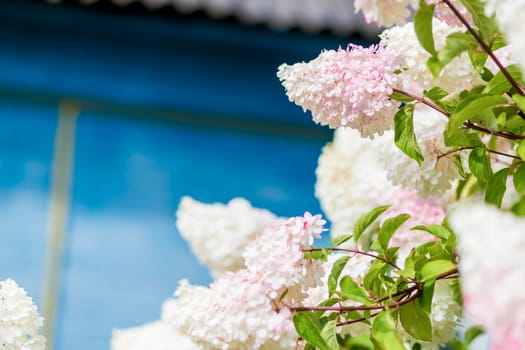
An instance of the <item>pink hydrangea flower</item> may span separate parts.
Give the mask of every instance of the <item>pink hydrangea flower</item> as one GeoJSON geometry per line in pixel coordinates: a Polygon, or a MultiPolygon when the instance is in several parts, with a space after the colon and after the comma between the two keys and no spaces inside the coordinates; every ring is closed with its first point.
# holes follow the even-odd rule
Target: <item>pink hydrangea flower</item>
{"type": "Polygon", "coordinates": [[[268,287],[268,294],[273,298],[277,297],[283,288],[301,285],[305,288],[317,282],[321,276],[316,278],[315,271],[322,272],[316,261],[309,261],[304,259],[303,248],[312,245],[314,238],[319,238],[326,221],[322,219],[320,215],[312,215],[307,212],[301,217],[295,217],[279,223],[267,229],[253,242],[246,247],[244,254],[246,268],[258,277],[260,281],[268,287]]]}
{"type": "Polygon", "coordinates": [[[182,281],[176,292],[178,310],[173,316],[173,322],[191,337],[193,341],[205,348],[222,349],[261,349],[290,350],[295,348],[297,336],[294,330],[291,310],[285,305],[296,305],[302,302],[304,295],[303,290],[318,285],[324,272],[322,262],[304,259],[303,248],[312,244],[315,237],[320,237],[325,222],[320,215],[313,215],[307,212],[302,216],[279,221],[259,235],[254,242],[248,245],[244,254],[246,268],[233,272],[227,271],[211,284],[209,288],[188,285],[187,281],[182,281]],[[278,299],[287,288],[288,292],[283,300],[278,299]]]}
{"type": "Polygon", "coordinates": [[[474,322],[484,327],[491,334],[492,350],[525,349],[525,297],[523,291],[525,287],[525,274],[523,270],[525,263],[525,219],[517,217],[510,213],[502,212],[492,206],[472,203],[459,207],[450,214],[450,224],[458,236],[459,268],[462,279],[462,288],[465,314],[474,322]]]}
{"type": "Polygon", "coordinates": [[[324,51],[315,59],[307,63],[302,62],[292,65],[284,64],[280,66],[277,74],[285,88],[289,99],[306,110],[311,110],[314,122],[334,128],[341,126],[346,126],[359,130],[362,136],[371,137],[391,128],[393,118],[399,105],[389,97],[398,81],[398,77],[395,72],[401,67],[401,57],[393,50],[378,46],[373,46],[366,48],[356,45],[351,45],[345,50],[341,49],[324,51]]]}

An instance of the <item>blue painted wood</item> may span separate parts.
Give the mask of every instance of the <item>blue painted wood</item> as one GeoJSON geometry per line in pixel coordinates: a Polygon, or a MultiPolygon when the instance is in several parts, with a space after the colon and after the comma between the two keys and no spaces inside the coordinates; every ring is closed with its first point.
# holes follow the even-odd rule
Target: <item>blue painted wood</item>
{"type": "Polygon", "coordinates": [[[43,273],[43,266],[49,190],[49,180],[56,122],[56,112],[53,106],[42,107],[24,106],[0,98],[0,262],[0,280],[13,277],[39,303],[43,273]]]}
{"type": "Polygon", "coordinates": [[[349,40],[322,35],[309,35],[297,33],[281,33],[263,29],[200,19],[177,20],[158,19],[153,16],[120,16],[65,7],[56,7],[21,0],[13,2],[0,2],[0,40],[2,51],[0,58],[0,85],[92,100],[116,102],[140,106],[146,105],[199,114],[289,122],[312,126],[310,119],[300,108],[289,103],[276,76],[277,67],[284,62],[293,63],[314,58],[322,49],[346,46],[349,40]]]}
{"type": "Polygon", "coordinates": [[[325,131],[318,133],[309,116],[288,101],[275,75],[279,63],[312,59],[322,49],[346,44],[346,39],[291,33],[279,33],[264,29],[198,19],[174,21],[147,16],[121,16],[66,7],[53,7],[25,0],[0,1],[0,200],[0,277],[13,276],[39,301],[40,296],[46,211],[49,192],[49,175],[57,105],[62,98],[80,99],[71,212],[68,228],[57,332],[56,350],[108,349],[112,327],[135,326],[159,318],[161,301],[170,296],[180,278],[188,276],[193,283],[208,283],[210,279],[205,268],[199,265],[174,228],[174,213],[181,196],[189,195],[206,202],[224,202],[235,196],[247,197],[255,206],[267,208],[282,216],[299,215],[305,210],[319,212],[319,205],[313,196],[314,170],[321,147],[330,135],[325,131]]]}

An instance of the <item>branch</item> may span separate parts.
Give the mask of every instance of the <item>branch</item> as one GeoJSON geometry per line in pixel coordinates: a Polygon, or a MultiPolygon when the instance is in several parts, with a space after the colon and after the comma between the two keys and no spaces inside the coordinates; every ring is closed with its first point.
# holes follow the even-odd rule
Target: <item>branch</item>
{"type": "MultiPolygon", "coordinates": [[[[466,146],[464,147],[460,147],[456,149],[451,150],[445,153],[441,154],[437,156],[437,163],[442,158],[455,153],[459,152],[463,150],[472,149],[476,148],[477,147],[470,146],[466,146]]],[[[521,160],[521,158],[517,156],[502,152],[486,148],[485,149],[486,151],[490,153],[496,154],[507,157],[519,160],[521,160]]]]}
{"type": "Polygon", "coordinates": [[[452,3],[448,0],[442,0],[451,10],[465,26],[478,43],[483,50],[488,54],[497,66],[505,77],[510,83],[517,91],[520,96],[525,96],[524,88],[512,77],[508,71],[499,60],[488,45],[485,43],[481,37],[474,29],[466,19],[452,3]]]}
{"type": "Polygon", "coordinates": [[[398,270],[402,270],[402,269],[387,259],[377,255],[367,252],[362,251],[357,249],[332,248],[331,248],[312,248],[308,249],[303,249],[303,252],[313,252],[325,250],[338,251],[368,256],[375,259],[380,260],[386,263],[394,268],[398,270]]]}
{"type": "Polygon", "coordinates": [[[511,133],[505,132],[494,131],[477,125],[467,120],[463,125],[464,129],[465,128],[471,129],[483,132],[487,134],[488,134],[501,137],[512,140],[520,140],[525,139],[525,136],[521,135],[516,135],[511,133]]]}
{"type": "Polygon", "coordinates": [[[420,96],[398,89],[394,88],[393,91],[418,101],[439,112],[446,116],[447,118],[450,117],[450,113],[446,111],[437,105],[431,100],[425,96],[420,96]]]}
{"type": "MultiPolygon", "coordinates": [[[[378,315],[388,307],[390,309],[398,309],[403,305],[411,302],[417,299],[422,293],[425,282],[417,282],[414,286],[405,289],[394,294],[381,299],[377,302],[380,303],[389,300],[396,296],[403,296],[398,300],[396,300],[388,304],[348,306],[296,306],[298,307],[287,306],[292,312],[311,311],[333,311],[341,313],[346,312],[357,311],[380,310],[380,311],[372,314],[368,317],[364,317],[357,319],[338,323],[337,326],[341,326],[368,320],[378,315]]],[[[455,268],[436,277],[436,280],[458,278],[459,276],[459,272],[457,268],[455,268]]]]}

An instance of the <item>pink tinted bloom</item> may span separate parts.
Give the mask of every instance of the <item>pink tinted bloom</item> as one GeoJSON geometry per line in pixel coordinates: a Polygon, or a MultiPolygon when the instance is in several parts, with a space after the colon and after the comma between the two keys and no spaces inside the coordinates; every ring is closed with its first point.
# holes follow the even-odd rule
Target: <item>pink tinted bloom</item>
{"type": "Polygon", "coordinates": [[[243,269],[236,272],[226,272],[207,288],[189,285],[186,280],[181,282],[175,294],[178,299],[178,311],[174,316],[175,325],[179,327],[192,338],[194,342],[206,349],[259,349],[268,344],[273,344],[273,349],[294,349],[297,335],[294,330],[290,310],[286,308],[277,309],[271,299],[266,296],[266,287],[249,271],[243,269]]]}
{"type": "Polygon", "coordinates": [[[334,128],[341,126],[346,126],[359,130],[362,136],[371,137],[391,128],[393,117],[397,109],[397,103],[389,98],[394,86],[399,81],[395,71],[400,68],[400,57],[395,51],[378,46],[373,46],[366,48],[356,45],[351,45],[346,49],[323,51],[317,58],[307,63],[302,62],[292,65],[284,64],[280,66],[277,74],[286,90],[289,99],[306,110],[310,110],[315,122],[334,128]]]}
{"type": "MultiPolygon", "coordinates": [[[[427,4],[436,4],[435,13],[436,17],[450,25],[457,26],[462,26],[463,24],[450,8],[450,7],[439,0],[427,0],[427,4]]],[[[468,23],[473,23],[472,16],[466,8],[461,2],[461,0],[450,0],[450,2],[454,7],[468,23]]]]}
{"type": "Polygon", "coordinates": [[[311,271],[318,271],[322,273],[322,269],[318,268],[318,262],[304,259],[302,249],[313,244],[314,237],[320,237],[320,233],[324,230],[323,225],[327,222],[318,215],[312,215],[307,212],[301,217],[294,217],[268,228],[250,244],[245,249],[244,256],[246,268],[258,278],[267,288],[268,295],[274,299],[284,288],[302,285],[306,288],[317,281],[321,277],[312,276],[311,271]]]}
{"type": "Polygon", "coordinates": [[[465,314],[474,322],[484,327],[492,337],[492,350],[523,349],[525,344],[525,297],[523,291],[525,287],[525,274],[523,270],[525,263],[525,219],[517,217],[510,213],[501,212],[496,207],[473,203],[459,207],[451,213],[449,222],[458,236],[459,268],[461,275],[465,314]]]}

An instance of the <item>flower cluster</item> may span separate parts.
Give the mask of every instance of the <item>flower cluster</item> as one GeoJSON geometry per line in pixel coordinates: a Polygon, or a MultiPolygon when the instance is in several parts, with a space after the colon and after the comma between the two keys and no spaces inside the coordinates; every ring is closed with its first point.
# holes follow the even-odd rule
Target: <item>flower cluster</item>
{"type": "MultiPolygon", "coordinates": [[[[162,320],[134,332],[146,338],[157,335],[168,342],[187,342],[189,349],[285,349],[322,348],[413,349],[436,350],[448,344],[466,350],[479,331],[471,330],[466,337],[456,336],[455,327],[461,323],[462,306],[469,318],[491,334],[492,350],[525,349],[525,300],[522,295],[525,235],[525,194],[525,81],[515,62],[525,68],[525,49],[520,31],[525,14],[525,1],[415,0],[355,0],[355,7],[370,22],[393,27],[383,30],[380,43],[367,48],[350,44],[347,49],[325,50],[313,61],[280,66],[277,74],[290,100],[311,113],[315,122],[335,129],[334,140],[324,147],[318,163],[315,193],[330,223],[334,247],[320,248],[312,246],[324,231],[325,219],[309,213],[283,220],[238,198],[226,205],[205,205],[185,197],[177,213],[177,226],[203,264],[209,265],[216,280],[209,287],[193,286],[183,279],[168,305],[174,305],[162,320]]],[[[115,332],[115,344],[124,344],[125,333],[115,332]]]]}
{"type": "Polygon", "coordinates": [[[459,175],[454,157],[446,154],[451,150],[444,144],[443,133],[447,124],[447,120],[438,112],[424,105],[419,104],[415,107],[413,116],[414,122],[414,131],[424,158],[424,162],[420,165],[415,161],[396,148],[391,147],[382,156],[382,160],[388,177],[394,184],[415,190],[420,194],[424,196],[433,195],[441,195],[451,188],[454,182],[459,179],[459,175]]]}
{"type": "Polygon", "coordinates": [[[485,327],[492,335],[492,349],[498,350],[521,349],[525,348],[525,298],[522,293],[524,280],[525,248],[525,219],[516,217],[512,214],[499,212],[496,208],[477,204],[470,204],[459,208],[452,213],[450,223],[458,235],[459,241],[458,249],[461,256],[459,268],[462,275],[462,287],[465,312],[475,322],[485,327]]]}
{"type": "MultiPolygon", "coordinates": [[[[406,90],[419,93],[424,89],[429,89],[433,87],[438,86],[449,92],[453,92],[471,87],[481,81],[478,74],[472,66],[467,53],[463,53],[459,56],[454,58],[440,73],[438,77],[434,78],[433,77],[427,66],[427,61],[431,56],[421,45],[416,36],[413,22],[409,22],[401,26],[392,27],[385,30],[380,34],[380,45],[384,46],[397,51],[404,57],[405,65],[399,75],[402,82],[401,87],[406,90]]],[[[437,49],[445,47],[447,35],[460,31],[460,27],[450,25],[434,17],[432,24],[434,36],[434,41],[437,49]]]]}
{"type": "Polygon", "coordinates": [[[43,324],[43,318],[39,316],[37,309],[32,300],[27,294],[24,289],[20,288],[15,281],[8,279],[0,282],[0,348],[7,350],[44,350],[46,341],[44,337],[38,333],[43,324]]]}
{"type": "Polygon", "coordinates": [[[314,238],[319,238],[325,222],[320,216],[305,212],[304,216],[281,221],[268,228],[245,248],[244,257],[246,268],[231,272],[226,272],[211,284],[209,288],[192,286],[183,281],[175,293],[179,308],[173,322],[196,342],[205,348],[230,349],[242,348],[257,349],[266,346],[277,349],[294,349],[297,337],[291,319],[291,311],[281,303],[293,304],[300,303],[303,297],[302,289],[319,284],[322,271],[320,262],[303,259],[303,249],[313,244],[314,238]]]}
{"type": "Polygon", "coordinates": [[[381,134],[391,127],[393,116],[397,107],[397,103],[389,98],[398,81],[398,77],[395,73],[402,65],[400,57],[395,51],[379,46],[373,46],[366,48],[356,45],[351,45],[345,50],[341,49],[324,51],[315,59],[307,63],[297,63],[293,65],[282,64],[278,70],[278,76],[281,80],[291,101],[311,112],[315,122],[335,128],[341,126],[346,126],[359,130],[363,136],[372,137],[376,134],[381,134]]]}
{"type": "Polygon", "coordinates": [[[210,204],[201,203],[189,197],[183,197],[178,208],[176,224],[181,236],[187,240],[199,261],[209,267],[213,276],[217,277],[226,271],[235,271],[243,266],[242,249],[267,227],[277,220],[277,217],[267,210],[253,208],[249,202],[241,198],[232,199],[226,206],[220,203],[210,204]]]}
{"type": "MultiPolygon", "coordinates": [[[[368,23],[372,22],[381,26],[390,27],[394,25],[404,25],[408,20],[419,7],[419,0],[355,0],[354,4],[356,12],[361,11],[368,23]]],[[[459,24],[458,18],[451,12],[449,7],[439,0],[426,0],[427,4],[436,6],[435,12],[437,17],[449,24],[459,24]]],[[[468,18],[470,18],[468,11],[463,5],[460,0],[449,0],[458,10],[462,14],[468,18]]]]}

